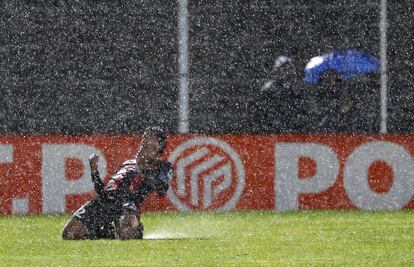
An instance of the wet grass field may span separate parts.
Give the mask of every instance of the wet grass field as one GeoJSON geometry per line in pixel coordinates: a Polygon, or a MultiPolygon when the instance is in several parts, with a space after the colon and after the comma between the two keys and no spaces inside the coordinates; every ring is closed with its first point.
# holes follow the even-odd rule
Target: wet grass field
{"type": "Polygon", "coordinates": [[[294,212],[290,213],[258,212],[204,213],[145,213],[142,218],[145,228],[144,240],[124,241],[117,240],[77,241],[62,241],[61,230],[69,216],[0,216],[0,266],[284,266],[289,265],[310,266],[358,265],[363,266],[410,266],[414,265],[414,212],[409,211],[387,212],[348,212],[294,212]]]}

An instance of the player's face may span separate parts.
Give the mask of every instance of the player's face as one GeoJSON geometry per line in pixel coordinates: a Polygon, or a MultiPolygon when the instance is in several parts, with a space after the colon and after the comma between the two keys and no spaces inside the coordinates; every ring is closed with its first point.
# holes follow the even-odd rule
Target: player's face
{"type": "Polygon", "coordinates": [[[139,150],[137,154],[137,160],[142,160],[146,161],[153,160],[157,159],[159,157],[159,153],[160,145],[157,140],[157,139],[154,135],[148,134],[144,134],[141,142],[139,150]]]}

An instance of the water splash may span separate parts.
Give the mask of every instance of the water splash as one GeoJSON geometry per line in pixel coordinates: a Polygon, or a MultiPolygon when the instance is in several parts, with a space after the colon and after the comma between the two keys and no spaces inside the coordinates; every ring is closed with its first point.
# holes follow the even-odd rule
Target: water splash
{"type": "Polygon", "coordinates": [[[184,239],[202,239],[209,238],[206,236],[196,235],[191,233],[187,233],[168,231],[153,231],[155,232],[151,232],[144,234],[144,239],[147,240],[165,240],[184,239]]]}

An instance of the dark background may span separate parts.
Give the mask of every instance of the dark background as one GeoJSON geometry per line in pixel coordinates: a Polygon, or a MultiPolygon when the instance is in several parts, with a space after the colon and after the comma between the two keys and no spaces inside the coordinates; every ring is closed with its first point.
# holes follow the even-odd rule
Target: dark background
{"type": "MultiPolygon", "coordinates": [[[[149,125],[160,125],[172,132],[176,132],[178,123],[177,26],[178,6],[177,1],[160,0],[154,1],[49,1],[8,1],[0,1],[0,134],[120,134],[139,133],[149,125]]],[[[248,1],[189,1],[190,29],[190,131],[196,133],[269,133],[256,113],[260,88],[267,79],[275,58],[282,53],[294,57],[302,68],[311,57],[335,49],[356,48],[379,56],[379,1],[368,0],[312,1],[248,1]]],[[[388,58],[389,62],[389,133],[413,133],[414,112],[413,65],[414,3],[407,1],[389,2],[388,58]]],[[[368,82],[350,83],[349,88],[355,103],[345,125],[321,129],[310,125],[294,128],[293,132],[340,132],[373,133],[379,131],[379,76],[368,82]]],[[[273,132],[285,132],[282,127],[273,132]]]]}

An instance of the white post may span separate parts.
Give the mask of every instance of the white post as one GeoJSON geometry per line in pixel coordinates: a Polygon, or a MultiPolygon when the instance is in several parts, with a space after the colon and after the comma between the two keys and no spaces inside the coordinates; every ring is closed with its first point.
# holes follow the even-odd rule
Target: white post
{"type": "Polygon", "coordinates": [[[184,134],[189,132],[189,66],[189,54],[188,50],[189,36],[188,7],[188,3],[187,0],[179,0],[178,3],[179,8],[178,13],[178,60],[179,82],[179,93],[178,100],[179,114],[179,118],[178,133],[184,134]]]}
{"type": "Polygon", "coordinates": [[[387,27],[388,29],[387,20],[387,0],[381,0],[380,15],[380,48],[381,70],[381,81],[380,79],[381,85],[380,84],[381,92],[381,118],[380,133],[387,133],[387,100],[388,95],[387,76],[387,27]]]}

